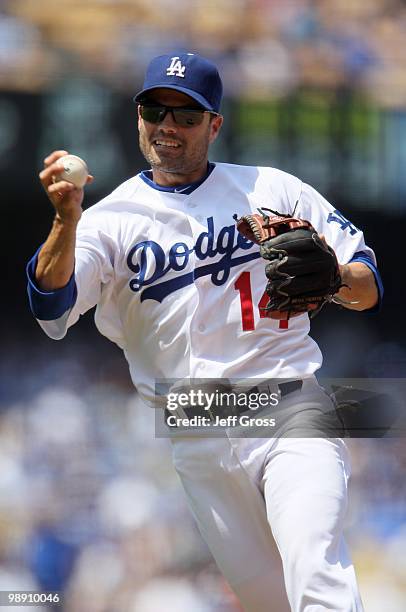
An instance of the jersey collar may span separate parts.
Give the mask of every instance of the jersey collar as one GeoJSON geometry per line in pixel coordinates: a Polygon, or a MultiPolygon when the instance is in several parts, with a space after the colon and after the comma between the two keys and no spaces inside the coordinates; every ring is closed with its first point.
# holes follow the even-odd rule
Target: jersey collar
{"type": "Polygon", "coordinates": [[[202,178],[197,181],[190,183],[173,187],[167,187],[159,185],[152,180],[152,170],[145,170],[139,173],[140,178],[149,186],[159,191],[170,193],[177,193],[185,195],[189,195],[203,183],[209,176],[214,169],[215,168],[215,164],[211,162],[208,163],[207,171],[203,178],[202,178]]]}

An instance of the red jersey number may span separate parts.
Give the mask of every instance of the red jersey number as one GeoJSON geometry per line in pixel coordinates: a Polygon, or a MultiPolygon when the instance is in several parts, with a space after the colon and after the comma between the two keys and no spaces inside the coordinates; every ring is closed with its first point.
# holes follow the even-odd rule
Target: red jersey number
{"type": "MultiPolygon", "coordinates": [[[[251,331],[255,329],[255,324],[253,303],[251,285],[251,272],[245,271],[239,276],[234,285],[235,289],[240,293],[240,299],[242,322],[242,327],[243,331],[251,331]]],[[[269,299],[265,291],[258,304],[260,318],[268,318],[265,311],[263,310],[266,306],[269,299]]],[[[279,329],[288,329],[288,320],[282,318],[279,322],[279,329]]]]}

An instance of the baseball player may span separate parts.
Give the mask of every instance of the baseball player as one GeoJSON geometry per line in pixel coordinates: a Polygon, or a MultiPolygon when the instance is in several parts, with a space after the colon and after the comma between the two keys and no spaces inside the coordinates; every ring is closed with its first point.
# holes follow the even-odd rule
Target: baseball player
{"type": "MultiPolygon", "coordinates": [[[[383,292],[373,251],[365,244],[363,234],[314,189],[295,177],[273,168],[241,166],[207,161],[209,145],[217,138],[224,120],[220,113],[222,83],[215,65],[197,54],[182,53],[155,57],[147,69],[143,90],[136,95],[140,149],[151,168],[135,175],[82,214],[83,190],[57,177],[61,170],[58,161],[67,151],[55,151],[48,156],[39,177],[56,212],[49,237],[27,265],[29,300],[34,315],[49,337],[60,340],[84,312],[96,305],[95,322],[100,332],[123,349],[135,387],[147,402],[155,402],[155,380],[197,378],[278,380],[279,414],[330,413],[333,408],[330,398],[318,384],[314,374],[322,363],[321,351],[309,335],[309,318],[306,309],[273,318],[264,309],[265,266],[257,244],[237,231],[234,218],[253,214],[260,206],[307,221],[335,257],[340,281],[333,296],[353,310],[374,310],[383,292]]],[[[273,537],[281,556],[288,599],[293,612],[315,611],[353,612],[362,610],[354,570],[343,539],[349,465],[345,444],[341,438],[276,436],[262,437],[234,437],[232,432],[220,437],[177,436],[173,440],[173,460],[200,529],[218,565],[247,612],[269,612],[272,608],[273,537]]]]}

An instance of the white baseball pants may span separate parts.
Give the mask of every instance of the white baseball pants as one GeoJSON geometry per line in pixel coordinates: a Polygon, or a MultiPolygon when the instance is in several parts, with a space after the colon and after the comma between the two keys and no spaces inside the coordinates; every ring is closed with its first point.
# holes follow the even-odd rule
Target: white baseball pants
{"type": "MultiPolygon", "coordinates": [[[[343,527],[347,504],[347,483],[349,475],[349,463],[345,444],[341,439],[307,438],[238,439],[227,438],[178,438],[173,441],[174,465],[181,479],[198,526],[218,565],[247,612],[284,612],[288,610],[286,595],[292,612],[363,612],[353,566],[347,552],[343,536],[343,527]],[[275,543],[282,559],[285,593],[279,559],[275,549],[275,543]]],[[[317,384],[292,395],[283,400],[283,408],[324,412],[333,410],[331,401],[317,384]]]]}

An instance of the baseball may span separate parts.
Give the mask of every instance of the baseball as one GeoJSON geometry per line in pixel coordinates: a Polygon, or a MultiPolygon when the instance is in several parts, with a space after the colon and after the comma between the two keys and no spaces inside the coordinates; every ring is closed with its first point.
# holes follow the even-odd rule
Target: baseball
{"type": "Polygon", "coordinates": [[[78,188],[82,188],[86,184],[88,176],[88,168],[86,162],[76,155],[65,155],[57,161],[64,166],[64,170],[56,177],[60,180],[65,180],[71,182],[78,188]]]}

